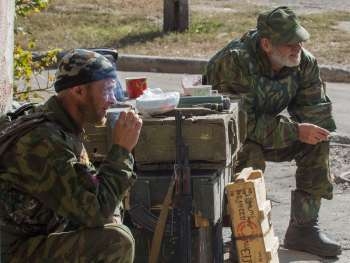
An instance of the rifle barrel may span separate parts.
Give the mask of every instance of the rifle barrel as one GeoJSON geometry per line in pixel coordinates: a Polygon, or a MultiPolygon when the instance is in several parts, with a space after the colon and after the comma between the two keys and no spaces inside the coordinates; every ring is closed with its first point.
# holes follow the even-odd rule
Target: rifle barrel
{"type": "Polygon", "coordinates": [[[179,220],[179,241],[178,247],[181,257],[181,262],[186,263],[191,263],[192,233],[192,203],[191,180],[191,174],[189,162],[189,147],[184,142],[182,134],[182,123],[184,119],[181,111],[175,111],[176,129],[176,163],[175,167],[179,168],[175,171],[179,177],[177,181],[178,185],[177,200],[176,209],[177,207],[177,213],[179,220]]]}

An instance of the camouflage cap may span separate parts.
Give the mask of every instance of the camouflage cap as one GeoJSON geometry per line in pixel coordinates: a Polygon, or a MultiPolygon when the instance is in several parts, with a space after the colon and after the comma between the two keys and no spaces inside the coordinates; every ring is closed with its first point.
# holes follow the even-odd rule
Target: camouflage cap
{"type": "Polygon", "coordinates": [[[54,85],[56,92],[79,85],[85,84],[91,82],[108,78],[117,78],[116,69],[108,59],[102,55],[98,53],[83,49],[75,49],[70,52],[63,57],[60,63],[56,72],[56,79],[54,85]]]}
{"type": "Polygon", "coordinates": [[[257,23],[257,28],[259,36],[264,37],[270,38],[273,44],[292,44],[305,41],[309,39],[310,35],[305,28],[301,26],[294,12],[290,8],[285,6],[281,6],[272,10],[265,11],[258,16],[257,23]]]}

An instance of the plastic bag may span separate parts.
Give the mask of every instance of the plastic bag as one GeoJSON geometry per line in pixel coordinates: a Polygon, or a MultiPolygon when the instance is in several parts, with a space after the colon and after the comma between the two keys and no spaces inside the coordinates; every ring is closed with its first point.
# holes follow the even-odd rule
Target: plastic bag
{"type": "Polygon", "coordinates": [[[176,108],[179,102],[180,96],[180,92],[164,92],[160,89],[147,89],[141,96],[136,99],[136,109],[143,115],[147,116],[164,113],[172,110],[176,108]]]}

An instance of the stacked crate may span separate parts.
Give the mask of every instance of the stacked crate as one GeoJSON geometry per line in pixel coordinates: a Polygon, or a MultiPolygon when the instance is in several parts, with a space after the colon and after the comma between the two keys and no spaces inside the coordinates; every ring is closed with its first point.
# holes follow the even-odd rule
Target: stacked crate
{"type": "MultiPolygon", "coordinates": [[[[221,112],[210,111],[206,113],[201,113],[200,109],[193,108],[189,109],[181,109],[182,113],[186,117],[183,121],[182,132],[184,143],[189,147],[189,159],[191,169],[207,170],[218,169],[231,165],[232,159],[240,147],[240,140],[239,127],[239,111],[238,102],[232,102],[229,110],[221,112]]],[[[176,125],[175,116],[170,116],[143,118],[143,124],[138,143],[135,147],[134,154],[137,170],[142,171],[172,170],[176,156],[176,125]]]]}
{"type": "MultiPolygon", "coordinates": [[[[245,125],[240,125],[245,119],[239,113],[239,103],[236,101],[231,103],[230,109],[220,112],[200,108],[180,109],[185,117],[183,121],[182,134],[185,144],[189,147],[189,165],[191,169],[192,200],[194,220],[192,234],[192,262],[201,263],[222,263],[222,244],[222,219],[225,208],[224,195],[225,185],[231,181],[232,175],[232,163],[245,135],[244,130],[245,125]]],[[[142,116],[143,124],[138,142],[133,151],[138,179],[131,189],[126,207],[128,211],[127,224],[134,233],[136,241],[135,263],[144,263],[148,262],[151,241],[162,205],[174,173],[174,164],[176,157],[176,122],[174,113],[170,113],[166,116],[148,117],[142,116]]],[[[115,121],[120,111],[118,108],[108,112],[106,122],[99,126],[94,125],[85,127],[84,143],[91,161],[99,163],[105,157],[111,145],[111,136],[115,121]]],[[[174,263],[179,262],[178,245],[177,219],[170,206],[161,246],[159,262],[166,263],[174,263]]]]}
{"type": "Polygon", "coordinates": [[[278,250],[279,244],[278,239],[275,235],[271,222],[270,214],[271,210],[271,202],[266,199],[266,190],[263,175],[260,170],[254,170],[250,168],[245,168],[239,175],[234,182],[227,185],[225,189],[228,202],[228,207],[230,215],[232,231],[235,238],[237,253],[240,262],[263,263],[279,263],[278,250]]]}

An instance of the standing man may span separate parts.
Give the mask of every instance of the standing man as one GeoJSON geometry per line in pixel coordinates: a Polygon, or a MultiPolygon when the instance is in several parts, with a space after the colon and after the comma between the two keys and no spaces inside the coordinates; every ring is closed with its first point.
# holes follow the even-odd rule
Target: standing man
{"type": "Polygon", "coordinates": [[[332,257],[341,254],[341,246],[321,232],[318,223],[318,215],[322,198],[332,199],[332,185],[330,181],[329,166],[329,132],[336,129],[331,110],[331,103],[325,93],[316,59],[303,46],[303,42],[309,39],[309,34],[306,29],[301,26],[294,12],[289,7],[279,7],[259,14],[257,21],[257,29],[247,32],[241,39],[232,41],[209,61],[204,78],[205,83],[212,84],[214,89],[232,94],[241,98],[243,108],[247,117],[247,138],[238,155],[237,167],[238,171],[246,167],[252,167],[256,169],[265,169],[265,161],[273,161],[278,162],[295,160],[297,166],[296,177],[296,190],[292,191],[290,222],[285,236],[284,245],[287,248],[305,251],[325,257],[332,257]],[[280,114],[285,109],[289,112],[290,118],[280,114]]]}
{"type": "Polygon", "coordinates": [[[129,230],[114,213],[121,203],[124,196],[135,180],[131,151],[137,142],[142,124],[141,119],[133,112],[122,112],[114,128],[113,146],[97,171],[90,162],[82,142],[84,134],[83,126],[87,123],[100,122],[104,117],[109,106],[116,102],[113,92],[116,82],[116,71],[112,64],[103,56],[80,48],[69,53],[62,59],[56,74],[55,88],[57,95],[52,97],[36,111],[45,113],[49,120],[22,136],[0,160],[0,201],[1,249],[2,263],[30,262],[105,262],[132,263],[134,258],[134,240],[129,230]]]}

